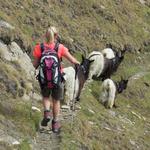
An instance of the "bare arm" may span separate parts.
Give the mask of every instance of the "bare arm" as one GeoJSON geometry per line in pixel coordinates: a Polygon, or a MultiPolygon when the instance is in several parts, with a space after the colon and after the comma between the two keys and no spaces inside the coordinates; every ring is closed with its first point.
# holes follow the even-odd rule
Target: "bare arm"
{"type": "Polygon", "coordinates": [[[66,52],[65,56],[71,63],[76,64],[80,64],[80,63],[77,59],[76,61],[76,57],[75,59],[69,52],[66,52]]]}

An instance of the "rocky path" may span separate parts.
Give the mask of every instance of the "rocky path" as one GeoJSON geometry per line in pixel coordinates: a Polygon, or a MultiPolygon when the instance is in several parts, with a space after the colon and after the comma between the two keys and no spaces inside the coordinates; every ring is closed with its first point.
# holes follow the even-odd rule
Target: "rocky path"
{"type": "MultiPolygon", "coordinates": [[[[34,143],[32,147],[33,150],[61,150],[60,144],[61,142],[61,135],[59,134],[54,133],[49,129],[47,128],[42,130],[42,128],[40,128],[40,129],[36,134],[36,136],[33,143],[34,143]]],[[[74,117],[76,112],[72,111],[61,110],[61,117],[60,115],[61,120],[61,124],[63,124],[63,122],[70,121],[74,120],[73,119],[73,115],[74,117]]]]}
{"type": "Polygon", "coordinates": [[[34,145],[33,150],[59,150],[60,148],[60,147],[59,143],[61,142],[61,138],[60,135],[58,135],[54,133],[50,132],[52,133],[45,132],[41,133],[42,132],[37,132],[37,134],[34,145]]]}

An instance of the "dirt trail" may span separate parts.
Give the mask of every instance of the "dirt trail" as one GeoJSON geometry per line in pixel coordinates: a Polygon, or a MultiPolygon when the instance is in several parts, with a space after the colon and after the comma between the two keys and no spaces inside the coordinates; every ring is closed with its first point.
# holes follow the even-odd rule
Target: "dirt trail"
{"type": "MultiPolygon", "coordinates": [[[[54,133],[50,130],[39,130],[36,134],[36,136],[34,140],[33,148],[31,149],[36,150],[61,150],[60,144],[61,142],[61,134],[58,134],[54,133]]],[[[63,122],[70,121],[74,120],[73,119],[73,115],[74,117],[76,112],[74,111],[65,111],[61,110],[60,121],[61,119],[61,124],[63,124],[63,122]]]]}

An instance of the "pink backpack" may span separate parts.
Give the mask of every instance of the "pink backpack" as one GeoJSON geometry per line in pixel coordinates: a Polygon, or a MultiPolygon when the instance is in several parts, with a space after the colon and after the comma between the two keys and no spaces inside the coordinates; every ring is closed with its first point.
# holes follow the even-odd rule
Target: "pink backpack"
{"type": "Polygon", "coordinates": [[[61,85],[62,79],[61,71],[60,66],[60,60],[58,56],[58,51],[59,43],[56,43],[54,49],[50,49],[50,48],[45,50],[45,47],[43,43],[39,46],[41,46],[41,50],[42,54],[40,61],[40,67],[38,76],[38,80],[40,84],[43,88],[44,85],[44,87],[46,86],[51,89],[51,88],[55,88],[59,87],[60,83],[61,85]]]}

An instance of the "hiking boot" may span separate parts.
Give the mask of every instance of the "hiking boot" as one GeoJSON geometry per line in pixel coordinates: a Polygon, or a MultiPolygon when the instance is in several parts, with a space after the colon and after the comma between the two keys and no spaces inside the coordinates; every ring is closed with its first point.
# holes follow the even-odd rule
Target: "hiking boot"
{"type": "Polygon", "coordinates": [[[55,133],[59,133],[60,131],[61,125],[60,127],[60,123],[61,122],[52,120],[52,131],[55,133]]]}
{"type": "Polygon", "coordinates": [[[49,110],[45,110],[47,111],[44,111],[44,117],[42,121],[41,122],[41,126],[47,126],[49,121],[53,120],[52,119],[52,114],[49,110]]]}

